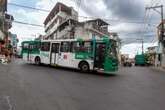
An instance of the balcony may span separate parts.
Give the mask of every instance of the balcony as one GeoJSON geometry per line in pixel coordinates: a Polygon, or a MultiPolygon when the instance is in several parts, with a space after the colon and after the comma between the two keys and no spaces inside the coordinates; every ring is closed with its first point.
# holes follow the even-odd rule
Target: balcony
{"type": "Polygon", "coordinates": [[[14,17],[13,16],[9,14],[5,14],[5,29],[6,31],[12,27],[12,23],[14,19],[14,17]]]}
{"type": "Polygon", "coordinates": [[[105,26],[99,26],[95,24],[94,25],[93,23],[92,28],[95,29],[100,32],[106,34],[108,34],[108,27],[107,26],[103,27],[105,26]]]}
{"type": "Polygon", "coordinates": [[[64,12],[60,11],[46,24],[48,25],[45,25],[45,30],[47,30],[52,24],[56,24],[54,23],[56,19],[56,22],[59,16],[62,20],[60,20],[60,21],[64,20],[68,18],[70,18],[68,14],[64,12]]]}
{"type": "Polygon", "coordinates": [[[85,27],[86,29],[90,29],[91,30],[96,31],[103,34],[108,35],[108,26],[100,26],[96,24],[92,23],[93,24],[86,24],[85,27]]]}

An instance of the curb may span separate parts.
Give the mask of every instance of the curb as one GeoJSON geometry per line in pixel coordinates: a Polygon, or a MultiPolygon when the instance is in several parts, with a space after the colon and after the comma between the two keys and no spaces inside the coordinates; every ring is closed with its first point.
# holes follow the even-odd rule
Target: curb
{"type": "Polygon", "coordinates": [[[152,67],[152,69],[157,70],[163,72],[165,72],[165,68],[161,67],[152,67]]]}

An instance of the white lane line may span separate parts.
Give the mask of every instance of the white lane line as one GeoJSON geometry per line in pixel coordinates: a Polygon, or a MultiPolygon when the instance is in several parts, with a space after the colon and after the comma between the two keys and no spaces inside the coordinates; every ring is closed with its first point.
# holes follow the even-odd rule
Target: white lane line
{"type": "Polygon", "coordinates": [[[9,107],[9,110],[12,110],[13,107],[10,100],[10,96],[5,96],[5,98],[9,107]]]}

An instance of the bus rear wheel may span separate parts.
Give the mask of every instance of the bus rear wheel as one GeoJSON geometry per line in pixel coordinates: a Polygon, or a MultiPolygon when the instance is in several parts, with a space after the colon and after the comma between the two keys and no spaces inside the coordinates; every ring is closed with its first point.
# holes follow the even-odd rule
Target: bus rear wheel
{"type": "Polygon", "coordinates": [[[35,59],[35,63],[36,65],[40,65],[41,63],[41,61],[39,57],[36,57],[35,59]]]}
{"type": "Polygon", "coordinates": [[[89,70],[89,64],[86,62],[81,62],[79,65],[80,70],[83,72],[88,72],[89,70]]]}

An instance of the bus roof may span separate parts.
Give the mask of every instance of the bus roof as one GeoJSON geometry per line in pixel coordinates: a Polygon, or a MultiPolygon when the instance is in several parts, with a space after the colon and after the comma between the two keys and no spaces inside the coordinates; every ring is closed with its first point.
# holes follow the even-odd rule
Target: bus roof
{"type": "MultiPolygon", "coordinates": [[[[41,42],[60,42],[67,41],[65,42],[74,41],[80,41],[78,40],[83,41],[92,41],[92,39],[59,39],[55,40],[41,40],[41,42]]],[[[96,39],[96,41],[103,41],[103,39],[96,39]]],[[[108,39],[111,40],[116,41],[113,39],[108,39]]]]}
{"type": "Polygon", "coordinates": [[[25,43],[37,43],[42,41],[36,40],[32,41],[23,41],[22,44],[25,43]]]}

